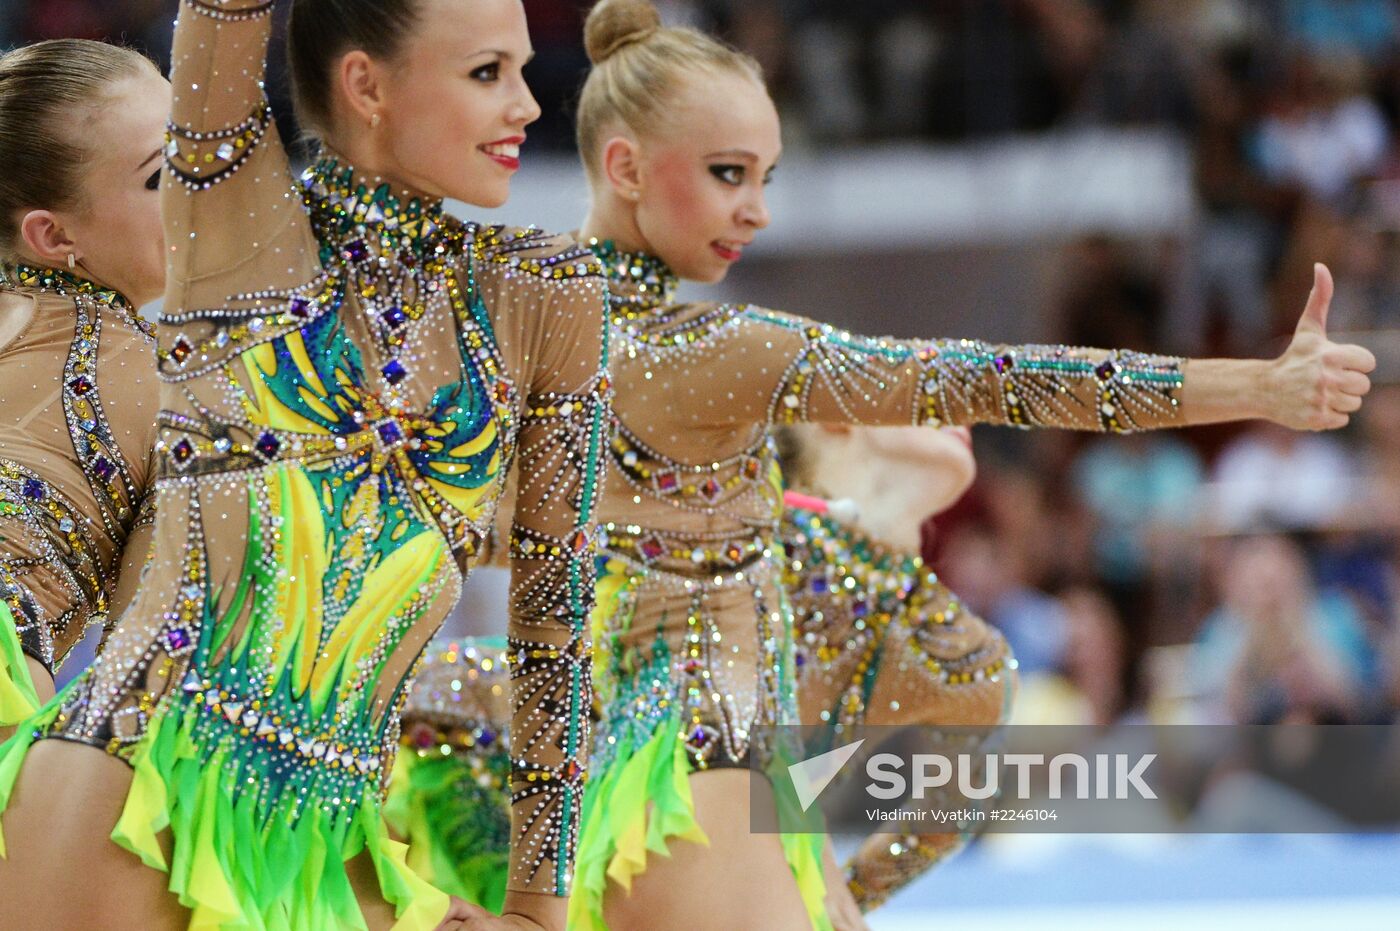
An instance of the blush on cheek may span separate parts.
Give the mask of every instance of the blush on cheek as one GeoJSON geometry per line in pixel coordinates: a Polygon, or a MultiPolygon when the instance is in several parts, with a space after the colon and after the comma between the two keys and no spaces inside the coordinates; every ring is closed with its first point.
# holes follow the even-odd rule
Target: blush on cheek
{"type": "Polygon", "coordinates": [[[703,180],[693,157],[688,153],[673,151],[662,154],[656,161],[654,177],[667,214],[681,224],[698,225],[703,221],[703,199],[700,182],[703,180]]]}

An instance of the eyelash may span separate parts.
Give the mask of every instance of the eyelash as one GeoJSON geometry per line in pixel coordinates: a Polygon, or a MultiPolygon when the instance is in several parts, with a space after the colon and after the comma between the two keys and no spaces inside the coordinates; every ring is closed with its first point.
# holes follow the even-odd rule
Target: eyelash
{"type": "MultiPolygon", "coordinates": [[[[712,165],[709,170],[720,182],[736,187],[743,184],[744,176],[746,170],[744,166],[738,165],[712,165]],[[732,178],[728,176],[737,173],[737,178],[732,178]]],[[[764,177],[763,182],[765,186],[770,185],[774,177],[771,169],[764,177]]]]}
{"type": "Polygon", "coordinates": [[[161,174],[161,172],[158,168],[145,182],[145,188],[150,191],[155,191],[159,189],[161,174]]]}
{"type": "Polygon", "coordinates": [[[745,168],[739,165],[711,165],[710,171],[714,177],[723,183],[733,186],[739,186],[743,183],[745,168]],[[730,177],[736,173],[738,177],[730,177]]]}
{"type": "Polygon", "coordinates": [[[499,78],[500,62],[494,62],[475,69],[470,73],[470,77],[475,80],[485,83],[490,83],[495,81],[499,78]]]}

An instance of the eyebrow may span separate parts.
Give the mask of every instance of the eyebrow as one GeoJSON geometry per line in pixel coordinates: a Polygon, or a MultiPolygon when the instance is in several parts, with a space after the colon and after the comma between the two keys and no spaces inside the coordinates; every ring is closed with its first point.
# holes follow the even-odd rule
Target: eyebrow
{"type": "MultiPolygon", "coordinates": [[[[496,56],[504,60],[510,60],[515,57],[512,52],[502,49],[487,48],[475,51],[466,56],[468,59],[480,57],[486,55],[496,56]]],[[[534,59],[537,51],[532,48],[524,59],[524,63],[528,63],[534,59]]]]}
{"type": "Polygon", "coordinates": [[[728,150],[723,150],[707,154],[705,158],[729,157],[738,158],[749,161],[758,162],[760,158],[754,153],[746,150],[738,149],[732,149],[728,150]]]}
{"type": "Polygon", "coordinates": [[[154,160],[160,156],[164,150],[163,148],[157,148],[154,152],[145,159],[138,165],[137,170],[138,171],[142,170],[154,160]]]}

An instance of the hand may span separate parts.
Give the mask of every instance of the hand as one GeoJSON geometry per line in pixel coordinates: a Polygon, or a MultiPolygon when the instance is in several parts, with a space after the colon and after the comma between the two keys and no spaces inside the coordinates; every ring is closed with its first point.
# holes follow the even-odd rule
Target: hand
{"type": "Polygon", "coordinates": [[[1332,278],[1325,265],[1318,263],[1315,267],[1314,286],[1289,348],[1269,366],[1269,419],[1293,429],[1308,430],[1331,430],[1347,425],[1351,414],[1360,409],[1363,397],[1369,392],[1371,384],[1368,376],[1376,367],[1375,356],[1362,346],[1332,343],[1326,336],[1327,315],[1333,292],[1332,278]]]}

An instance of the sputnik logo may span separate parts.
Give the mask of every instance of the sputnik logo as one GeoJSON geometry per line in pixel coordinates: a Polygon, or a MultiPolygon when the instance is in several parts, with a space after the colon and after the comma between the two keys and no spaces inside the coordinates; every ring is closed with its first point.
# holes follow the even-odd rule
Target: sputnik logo
{"type": "Polygon", "coordinates": [[[789,765],[788,769],[795,793],[804,814],[865,742],[863,738],[851,743],[795,764],[789,765]]]}

